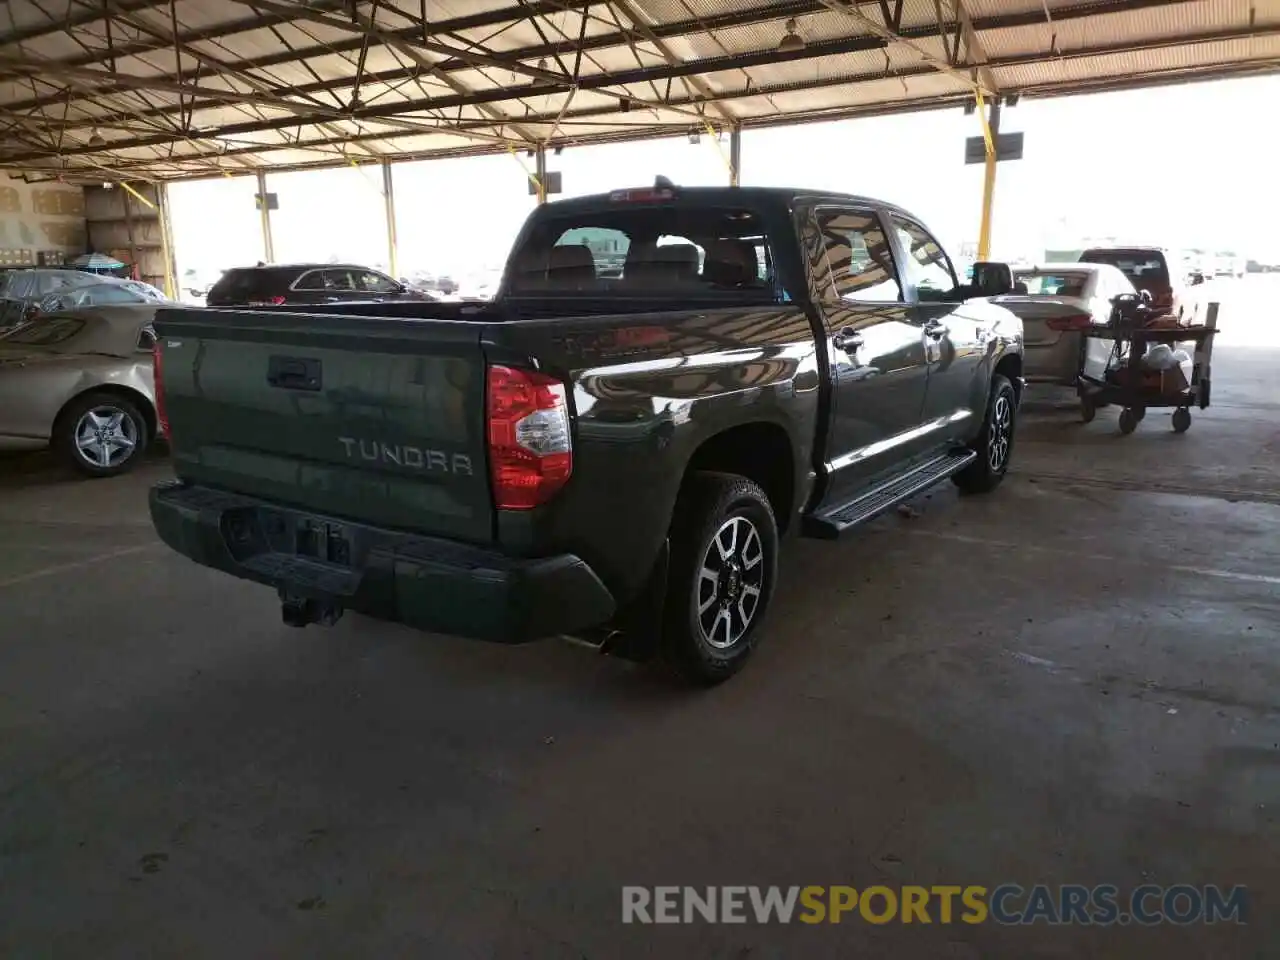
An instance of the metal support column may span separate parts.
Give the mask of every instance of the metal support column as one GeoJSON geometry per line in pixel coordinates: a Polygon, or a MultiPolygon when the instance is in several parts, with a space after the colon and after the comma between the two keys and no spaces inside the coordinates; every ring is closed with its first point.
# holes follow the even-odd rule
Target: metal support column
{"type": "MultiPolygon", "coordinates": [[[[176,257],[167,185],[161,181],[155,186],[158,211],[160,220],[162,253],[164,269],[165,293],[170,300],[178,300],[180,292],[176,267],[176,257]]],[[[128,195],[123,198],[128,209],[128,195]]]]}
{"type": "Polygon", "coordinates": [[[978,111],[983,124],[983,130],[985,141],[985,156],[984,179],[978,251],[978,260],[984,261],[989,259],[992,227],[992,212],[996,180],[998,143],[1000,123],[1000,103],[997,98],[990,103],[989,116],[985,110],[981,94],[978,95],[978,111]]]}
{"type": "Polygon", "coordinates": [[[730,149],[729,153],[730,181],[731,186],[740,186],[741,174],[741,127],[735,124],[730,131],[730,149]]]}
{"type": "Polygon", "coordinates": [[[399,280],[396,212],[394,198],[392,165],[390,159],[382,159],[381,164],[382,170],[389,262],[389,272],[394,279],[399,280]]]}
{"type": "Polygon", "coordinates": [[[539,143],[535,151],[535,175],[537,195],[537,203],[542,204],[547,202],[547,193],[546,184],[547,174],[545,144],[539,143]]]}
{"type": "Polygon", "coordinates": [[[264,260],[268,263],[274,262],[274,254],[266,180],[266,174],[264,169],[258,169],[257,174],[258,200],[264,249],[264,260]]]}

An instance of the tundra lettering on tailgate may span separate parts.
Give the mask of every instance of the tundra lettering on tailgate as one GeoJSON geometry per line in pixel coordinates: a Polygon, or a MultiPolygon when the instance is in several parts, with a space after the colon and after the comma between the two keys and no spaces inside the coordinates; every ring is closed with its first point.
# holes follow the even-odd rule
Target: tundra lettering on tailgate
{"type": "Polygon", "coordinates": [[[466,455],[405,445],[391,444],[347,437],[338,437],[348,458],[390,464],[421,470],[466,475],[473,475],[470,457],[466,455]]]}

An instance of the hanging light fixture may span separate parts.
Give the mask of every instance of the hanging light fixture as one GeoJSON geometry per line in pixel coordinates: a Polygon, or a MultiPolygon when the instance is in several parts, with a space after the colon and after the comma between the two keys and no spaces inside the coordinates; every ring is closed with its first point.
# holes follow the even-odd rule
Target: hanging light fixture
{"type": "Polygon", "coordinates": [[[785,23],[785,34],[778,44],[777,51],[784,53],[800,52],[806,48],[806,42],[798,33],[798,25],[796,19],[792,18],[785,23]]]}

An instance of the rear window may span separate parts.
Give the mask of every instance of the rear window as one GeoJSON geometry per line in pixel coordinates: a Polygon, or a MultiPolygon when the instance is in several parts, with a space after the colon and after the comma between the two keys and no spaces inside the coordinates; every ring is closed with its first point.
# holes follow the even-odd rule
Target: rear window
{"type": "Polygon", "coordinates": [[[1132,281],[1136,283],[1143,281],[1168,282],[1169,276],[1167,265],[1163,254],[1157,251],[1111,250],[1088,250],[1079,258],[1083,262],[1112,265],[1118,268],[1132,281]]]}
{"type": "Polygon", "coordinates": [[[1025,285],[1029,295],[1048,295],[1066,297],[1084,297],[1089,275],[1081,273],[1051,273],[1033,272],[1031,273],[1016,273],[1015,280],[1025,285]]]}
{"type": "Polygon", "coordinates": [[[618,204],[616,208],[574,212],[548,218],[538,223],[514,256],[509,287],[514,294],[662,297],[705,296],[715,298],[776,301],[777,297],[773,260],[759,215],[745,209],[618,204]]]}
{"type": "Polygon", "coordinates": [[[237,302],[284,294],[299,271],[295,269],[263,268],[239,268],[227,271],[209,292],[208,299],[226,302],[237,302]]]}

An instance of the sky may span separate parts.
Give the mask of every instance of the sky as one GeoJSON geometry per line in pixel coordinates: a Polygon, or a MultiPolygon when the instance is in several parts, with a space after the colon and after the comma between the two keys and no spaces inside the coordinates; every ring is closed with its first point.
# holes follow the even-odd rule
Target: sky
{"type": "MultiPolygon", "coordinates": [[[[999,164],[993,216],[993,259],[1042,259],[1045,249],[1073,249],[1091,240],[1228,251],[1265,262],[1280,263],[1280,145],[1263,116],[1280,102],[1280,77],[1261,77],[1079,97],[1024,101],[1003,111],[1002,132],[1024,132],[1024,157],[999,164]]],[[[905,207],[930,226],[955,257],[977,241],[983,166],[963,164],[964,139],[982,134],[978,117],[951,110],[747,131],[742,136],[742,184],[836,190],[876,197],[905,207]]],[[[524,157],[500,156],[394,164],[399,271],[476,278],[500,269],[520,224],[533,208],[524,157]]],[[[377,167],[268,174],[268,191],[278,194],[279,208],[271,213],[275,261],[347,259],[388,270],[389,260],[381,170],[377,167]]],[[[171,189],[175,244],[180,276],[190,270],[211,280],[228,267],[265,258],[253,176],[177,183],[171,189]]],[[[561,171],[565,197],[651,183],[658,173],[686,186],[726,184],[728,146],[704,135],[696,145],[686,138],[566,149],[548,159],[548,169],[561,171]]]]}

